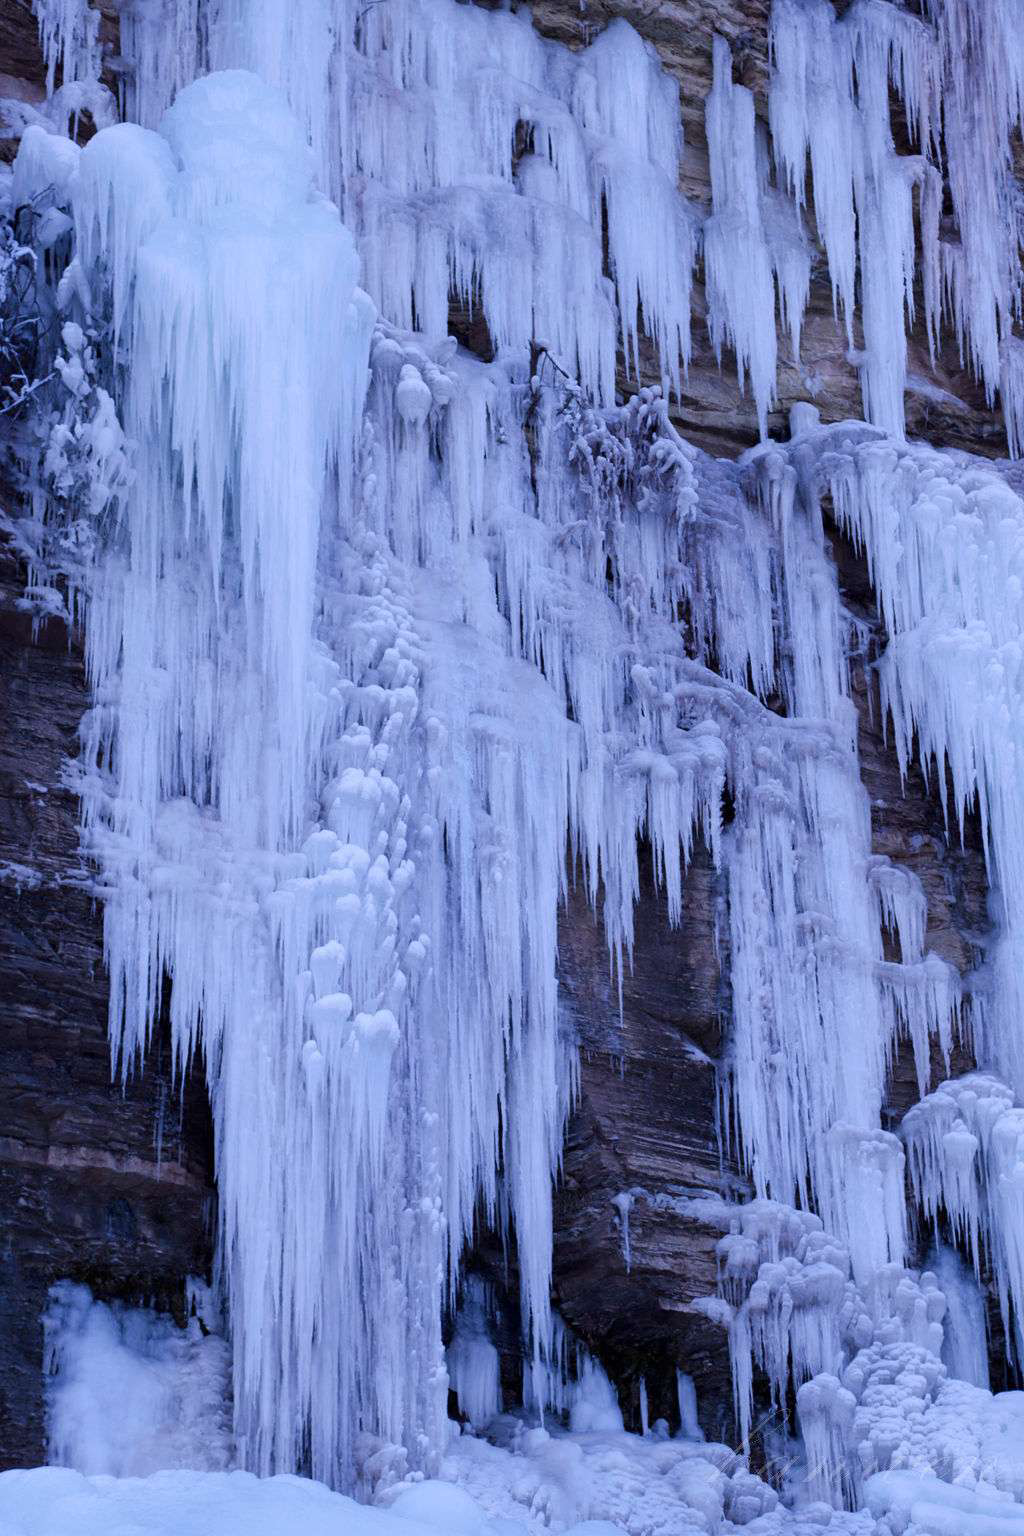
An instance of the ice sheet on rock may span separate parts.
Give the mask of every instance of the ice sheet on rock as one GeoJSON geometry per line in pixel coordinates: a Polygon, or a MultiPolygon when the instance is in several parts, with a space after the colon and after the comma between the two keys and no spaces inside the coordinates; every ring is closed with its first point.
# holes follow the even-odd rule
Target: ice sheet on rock
{"type": "Polygon", "coordinates": [[[43,1320],[48,1454],[51,1462],[87,1474],[123,1478],[145,1476],[159,1469],[178,1468],[212,1472],[227,1469],[234,1461],[229,1402],[230,1350],[224,1338],[204,1331],[194,1315],[183,1329],[168,1316],[146,1309],[95,1301],[88,1287],[65,1281],[52,1287],[43,1320]]]}
{"type": "Polygon", "coordinates": [[[937,1242],[927,1262],[946,1298],[942,1359],[951,1377],[988,1390],[990,1384],[989,1345],[984,1291],[976,1276],[957,1251],[944,1243],[937,1242]]]}
{"type": "Polygon", "coordinates": [[[464,1283],[453,1336],[447,1348],[446,1361],[450,1385],[469,1424],[477,1428],[483,1428],[502,1408],[499,1355],[489,1332],[487,1298],[484,1283],[477,1277],[469,1276],[464,1283]]]}

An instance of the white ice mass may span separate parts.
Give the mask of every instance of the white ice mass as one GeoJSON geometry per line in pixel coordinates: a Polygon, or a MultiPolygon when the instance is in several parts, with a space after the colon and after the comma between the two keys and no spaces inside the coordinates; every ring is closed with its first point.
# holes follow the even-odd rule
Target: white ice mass
{"type": "MultiPolygon", "coordinates": [[[[1024,1394],[990,1392],[982,1275],[993,1276],[1009,1350],[1024,1356],[1024,511],[1017,469],[904,440],[908,328],[920,303],[930,344],[949,330],[990,402],[1000,401],[1011,456],[1024,446],[1021,217],[1012,153],[1024,119],[1024,32],[1015,0],[930,0],[913,13],[887,0],[773,0],[769,126],[717,38],[705,111],[713,199],[706,216],[680,196],[680,96],[651,47],[619,19],[577,53],[541,37],[527,12],[429,0],[129,0],[121,9],[123,116],[79,148],[47,118],[25,129],[11,196],[57,209],[70,258],[50,297],[66,408],[45,449],[51,525],[84,476],[91,538],[70,578],[84,615],[92,703],[78,767],[84,841],[103,898],[112,1050],[125,1075],[141,1056],[167,980],[178,1063],[203,1050],[216,1135],[218,1273],[231,1347],[60,1288],[48,1315],[52,1449],[68,1468],[0,1476],[0,1523],[24,1536],[102,1532],[460,1532],[467,1536],[860,1532],[884,1536],[1011,1536],[1024,1529],[1024,1394]],[[552,1198],[578,1065],[556,990],[557,914],[571,882],[601,901],[613,976],[630,964],[641,838],[648,839],[673,922],[686,924],[681,875],[699,838],[727,882],[732,1008],[722,1127],[749,1172],[755,1198],[720,1211],[720,1294],[701,1303],[729,1334],[739,1451],[697,1439],[691,1381],[680,1380],[681,1434],[628,1435],[605,1372],[569,1344],[550,1303],[552,1198]],[[966,978],[925,947],[925,894],[913,873],[873,853],[848,672],[854,634],[829,553],[830,520],[865,554],[888,644],[876,671],[902,767],[918,759],[944,799],[951,835],[978,809],[999,935],[986,966],[966,978]],[[813,258],[808,181],[837,311],[860,371],[865,421],[823,425],[811,404],[794,408],[787,442],[768,439],[780,345],[798,355],[813,258]],[[691,277],[703,262],[712,345],[754,398],[762,441],[735,464],[707,457],[670,420],[690,359],[691,277]],[[485,1286],[460,1279],[462,1255],[479,1216],[516,1241],[530,1426],[505,1415],[485,1286]],[[748,1466],[756,1368],[789,1426],[792,1464],[780,1493],[748,1466]],[[887,1071],[902,1037],[912,1043],[921,1097],[897,1130],[882,1124],[887,1071]],[[980,1069],[928,1092],[933,1050],[949,1065],[961,1038],[980,1069]],[[452,301],[487,331],[480,357],[447,335],[452,301]],[[916,1225],[935,1227],[932,1269],[907,1268],[916,1225]],[[127,1381],[140,1429],[127,1440],[115,1403],[127,1381]],[[660,387],[640,384],[641,337],[657,358],[660,387]],[[449,1424],[449,1385],[474,1432],[449,1424]],[[446,1355],[441,1320],[462,1300],[446,1355]]],[[[34,0],[51,74],[99,102],[97,15],[83,0],[34,0]]],[[[629,1192],[617,1208],[629,1266],[629,1192]]]]}

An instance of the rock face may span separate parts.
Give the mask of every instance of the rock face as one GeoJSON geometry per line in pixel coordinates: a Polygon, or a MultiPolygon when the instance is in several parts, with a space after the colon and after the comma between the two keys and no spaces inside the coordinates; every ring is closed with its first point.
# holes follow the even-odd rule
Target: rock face
{"type": "Polygon", "coordinates": [[[686,879],[683,929],[671,929],[664,899],[645,869],[633,961],[622,978],[622,1011],[602,929],[581,893],[573,896],[560,928],[560,968],[566,1007],[581,1045],[581,1098],[569,1130],[562,1182],[556,1194],[554,1272],[556,1299],[563,1318],[599,1356],[619,1387],[623,1410],[639,1425],[639,1377],[646,1381],[651,1415],[678,1424],[676,1368],[694,1376],[705,1430],[713,1439],[727,1436],[731,1389],[725,1336],[690,1306],[694,1298],[715,1293],[715,1244],[723,1229],[706,1215],[717,1200],[749,1194],[744,1180],[720,1153],[717,1131],[717,1067],[729,1007],[715,938],[725,899],[708,856],[699,852],[686,879]]]}
{"type": "MultiPolygon", "coordinates": [[[[48,1284],[65,1275],[88,1281],[98,1293],[179,1302],[182,1277],[209,1266],[213,1192],[209,1116],[199,1070],[176,1088],[160,1040],[124,1092],[111,1082],[100,925],[77,849],[76,805],[61,778],[87,700],[81,658],[63,628],[49,623],[35,636],[18,603],[23,577],[9,548],[0,554],[0,937],[0,992],[6,1004],[0,1066],[0,1466],[32,1464],[43,1456],[40,1312],[48,1284]]],[[[565,1006],[581,1048],[581,1083],[555,1202],[555,1300],[565,1320],[597,1353],[618,1385],[627,1422],[638,1423],[639,1376],[645,1377],[651,1413],[677,1423],[676,1369],[694,1377],[704,1430],[716,1439],[732,1435],[725,1338],[691,1304],[716,1288],[714,1201],[748,1192],[718,1135],[718,1072],[729,1012],[723,892],[708,858],[698,853],[687,877],[684,927],[674,932],[648,872],[636,918],[637,950],[622,979],[621,1008],[601,929],[582,895],[572,897],[562,922],[560,964],[565,1006]]],[[[538,0],[533,19],[544,34],[580,48],[611,18],[624,15],[655,47],[680,86],[686,142],[682,190],[702,210],[711,202],[703,103],[711,82],[711,36],[719,31],[732,45],[737,76],[756,92],[759,114],[766,111],[767,0],[538,0]]],[[[971,827],[963,850],[949,847],[937,801],[915,769],[904,787],[871,698],[869,656],[854,669],[863,777],[871,799],[875,850],[915,869],[928,894],[930,946],[966,973],[982,954],[988,930],[984,860],[971,827]]],[[[859,381],[833,316],[827,273],[818,261],[799,364],[780,341],[779,409],[769,424],[781,436],[790,402],[812,397],[827,421],[860,414],[859,381]]],[[[734,455],[757,440],[753,403],[739,396],[731,357],[719,368],[708,343],[698,271],[689,380],[672,416],[685,436],[715,454],[734,455]]],[[[908,397],[908,433],[982,453],[1004,452],[1003,431],[951,354],[929,369],[920,336],[911,341],[910,373],[928,374],[940,389],[908,397]]],[[[28,0],[0,0],[0,94],[39,99],[43,66],[28,0]]],[[[838,538],[833,545],[845,601],[882,643],[863,563],[838,538]]],[[[894,1066],[890,1108],[894,1121],[917,1094],[909,1055],[901,1051],[894,1066]]],[[[481,351],[464,316],[459,338],[481,351]]]]}
{"type": "Polygon", "coordinates": [[[85,1281],[101,1296],[119,1296],[181,1308],[184,1275],[209,1272],[213,1216],[212,1131],[201,1071],[191,1071],[182,1087],[174,1085],[167,1051],[159,1040],[124,1089],[112,1077],[106,1026],[107,1000],[100,920],[78,852],[77,801],[61,784],[65,761],[76,752],[78,725],[87,700],[81,653],[62,625],[50,620],[33,638],[31,619],[18,605],[25,578],[8,546],[0,549],[0,969],[4,1040],[0,1052],[0,1467],[32,1465],[43,1459],[42,1311],[48,1286],[63,1276],[85,1281]]]}

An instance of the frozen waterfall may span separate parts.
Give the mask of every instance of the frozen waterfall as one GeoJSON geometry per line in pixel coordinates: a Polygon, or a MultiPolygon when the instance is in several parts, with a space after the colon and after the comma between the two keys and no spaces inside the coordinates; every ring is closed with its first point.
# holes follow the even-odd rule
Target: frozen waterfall
{"type": "MultiPolygon", "coordinates": [[[[732,1014],[722,1069],[723,1134],[749,1175],[753,1198],[723,1213],[719,1294],[698,1303],[728,1331],[740,1448],[753,1431],[755,1372],[801,1444],[802,1494],[837,1531],[1003,1531],[985,1500],[1024,1523],[1024,1414],[988,1392],[982,1277],[991,1277],[1009,1350],[1024,1361],[1024,510],[1016,467],[904,440],[907,338],[920,308],[929,347],[950,335],[1018,453],[1024,443],[1021,218],[1013,157],[1024,122],[1024,36],[1013,0],[855,0],[840,19],[828,0],[773,0],[768,123],[717,37],[705,104],[712,206],[682,197],[680,92],[651,47],[621,18],[576,52],[541,36],[527,11],[428,0],[129,0],[121,7],[122,118],[79,145],[37,124],[23,135],[12,198],[68,215],[48,298],[65,405],[45,447],[51,490],[74,457],[90,479],[90,558],[76,574],[92,696],[77,773],[84,843],[101,892],[117,1070],[132,1073],[166,998],[178,1064],[203,1051],[214,1121],[219,1214],[216,1282],[228,1313],[237,1460],[260,1475],[299,1469],[347,1491],[361,1484],[367,1446],[402,1448],[410,1468],[434,1474],[449,1443],[448,1384],[480,1428],[502,1401],[485,1288],[461,1282],[462,1257],[482,1222],[515,1248],[528,1401],[592,1433],[622,1432],[613,1389],[596,1362],[574,1359],[551,1303],[552,1194],[576,1087],[576,1043],[558,1004],[556,920],[573,884],[602,911],[613,978],[630,967],[642,840],[683,934],[683,873],[698,842],[721,870],[727,892],[732,1014]],[[885,635],[876,680],[902,770],[917,760],[941,795],[951,838],[979,812],[998,934],[984,965],[965,977],[925,946],[926,898],[916,875],[873,851],[849,673],[856,624],[843,605],[829,542],[837,529],[865,556],[885,635]],[[864,420],[823,424],[811,403],[794,407],[787,441],[769,438],[781,348],[798,360],[815,250],[811,206],[839,321],[861,380],[864,420]],[[703,270],[712,348],[753,398],[762,441],[735,463],[708,457],[672,425],[691,359],[692,282],[703,270]],[[884,1118],[887,1075],[900,1040],[910,1040],[921,1100],[895,1129],[884,1118]],[[448,334],[451,305],[468,314],[487,340],[474,354],[448,334]],[[951,1488],[939,1526],[918,1486],[925,1475],[951,1488]],[[934,1227],[935,1271],[911,1267],[917,1232],[934,1227]],[[441,1323],[466,1292],[446,1364],[441,1323]],[[951,1077],[957,1041],[979,1070],[951,1077]]],[[[771,1489],[707,1451],[677,1472],[679,1507],[788,1530],[771,1489]]],[[[51,79],[98,85],[97,14],[82,0],[35,0],[51,79]]],[[[55,493],[40,513],[54,525],[67,511],[55,493]]]]}

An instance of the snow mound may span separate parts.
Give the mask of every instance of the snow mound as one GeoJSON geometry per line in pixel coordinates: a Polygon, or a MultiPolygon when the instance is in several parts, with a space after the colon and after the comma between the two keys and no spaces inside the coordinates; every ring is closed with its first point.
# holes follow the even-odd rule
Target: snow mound
{"type": "MultiPolygon", "coordinates": [[[[424,1496],[407,1515],[363,1506],[317,1482],[286,1475],[262,1480],[247,1472],[213,1473],[165,1470],[147,1478],[88,1477],[66,1469],[44,1468],[0,1474],[0,1527],[7,1536],[163,1536],[414,1536],[441,1531],[447,1536],[516,1536],[491,1525],[478,1511],[475,1526],[449,1523],[450,1497],[459,1490],[423,1483],[424,1496]]],[[[474,1504],[467,1494],[460,1496],[467,1506],[474,1504]]]]}

